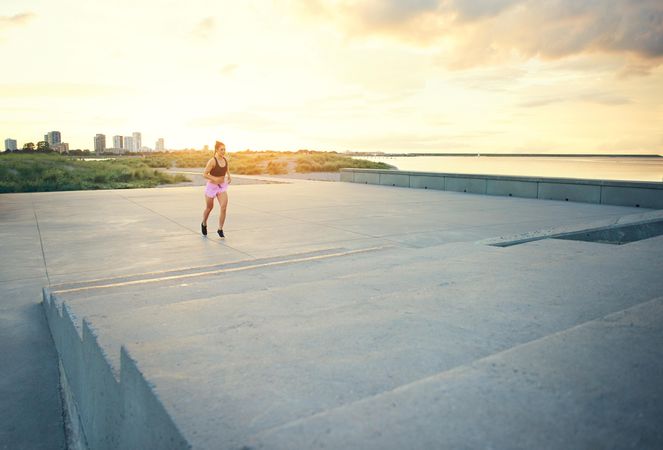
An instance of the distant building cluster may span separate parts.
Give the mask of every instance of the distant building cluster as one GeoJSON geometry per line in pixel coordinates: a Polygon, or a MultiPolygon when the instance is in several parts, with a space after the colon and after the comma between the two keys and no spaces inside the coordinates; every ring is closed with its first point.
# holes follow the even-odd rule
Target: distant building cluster
{"type": "Polygon", "coordinates": [[[102,134],[95,135],[94,140],[94,149],[96,154],[105,153],[111,153],[118,154],[134,152],[165,151],[164,139],[160,138],[156,141],[154,149],[142,145],[142,134],[139,132],[133,132],[131,136],[116,135],[112,137],[112,146],[107,146],[106,135],[102,134]]]}
{"type": "MultiPolygon", "coordinates": [[[[125,136],[117,135],[112,137],[112,141],[107,142],[105,134],[96,134],[94,137],[94,152],[97,154],[109,153],[120,154],[136,152],[165,151],[164,138],[158,138],[153,149],[142,145],[142,132],[134,132],[129,136],[125,136]]],[[[25,143],[22,147],[18,148],[18,143],[16,139],[10,138],[5,138],[5,151],[11,152],[19,150],[44,150],[49,149],[61,153],[69,152],[69,144],[62,141],[62,135],[60,131],[50,131],[45,134],[43,140],[36,143],[32,142],[25,143]]]]}
{"type": "Polygon", "coordinates": [[[69,144],[62,142],[62,137],[60,131],[50,131],[44,135],[44,141],[48,143],[49,148],[54,151],[61,153],[68,152],[69,150],[69,144]]]}
{"type": "Polygon", "coordinates": [[[5,151],[13,152],[21,149],[26,150],[45,150],[47,149],[61,153],[69,152],[69,144],[65,142],[62,142],[62,136],[60,131],[48,131],[44,136],[43,141],[39,141],[35,144],[34,142],[25,143],[23,147],[19,149],[17,140],[10,138],[5,139],[5,151]]]}

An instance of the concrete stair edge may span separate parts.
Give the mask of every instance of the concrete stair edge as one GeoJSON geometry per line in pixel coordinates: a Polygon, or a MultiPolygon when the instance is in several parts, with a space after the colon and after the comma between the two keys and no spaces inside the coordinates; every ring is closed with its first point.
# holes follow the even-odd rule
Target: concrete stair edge
{"type": "Polygon", "coordinates": [[[190,447],[167,412],[150,384],[146,381],[137,364],[123,346],[121,350],[120,367],[115,370],[103,349],[98,343],[97,336],[87,322],[83,320],[82,333],[75,324],[76,318],[72,316],[64,303],[61,308],[53,301],[51,292],[44,288],[42,303],[61,365],[61,386],[69,391],[64,393],[69,403],[73,401],[75,406],[67,411],[69,420],[76,422],[75,428],[80,430],[78,442],[72,444],[78,447],[99,449],[142,448],[181,449],[190,447]]]}
{"type": "MultiPolygon", "coordinates": [[[[650,299],[624,309],[610,313],[601,317],[595,318],[573,326],[512,347],[474,360],[470,363],[457,366],[383,392],[348,403],[268,429],[263,430],[251,437],[244,448],[249,449],[271,448],[276,449],[295,448],[328,448],[323,439],[319,440],[307,441],[305,447],[292,443],[287,443],[293,447],[284,447],[281,440],[274,442],[270,440],[270,436],[276,434],[283,434],[296,435],[298,440],[302,431],[310,422],[322,421],[335,415],[343,415],[358,418],[357,414],[353,414],[354,410],[386,400],[391,396],[408,393],[420,387],[442,382],[446,380],[458,379],[482,366],[487,365],[530,348],[544,344],[550,341],[600,323],[614,321],[625,315],[638,310],[649,305],[663,304],[663,296],[650,299]]],[[[368,445],[361,448],[382,448],[368,445]]],[[[379,407],[372,410],[379,411],[379,407]]]]}

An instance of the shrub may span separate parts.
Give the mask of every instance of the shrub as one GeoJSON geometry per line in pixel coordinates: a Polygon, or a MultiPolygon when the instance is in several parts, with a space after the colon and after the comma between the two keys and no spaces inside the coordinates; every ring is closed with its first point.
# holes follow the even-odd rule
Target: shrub
{"type": "MultiPolygon", "coordinates": [[[[0,155],[0,192],[26,192],[89,189],[101,189],[147,187],[152,187],[160,184],[173,183],[189,180],[180,174],[173,176],[158,170],[145,163],[143,159],[133,157],[94,161],[86,161],[55,154],[4,154],[0,155]]],[[[157,161],[152,165],[163,165],[167,160],[157,161]]]]}
{"type": "Polygon", "coordinates": [[[235,166],[231,166],[232,173],[248,175],[253,175],[262,174],[263,172],[262,168],[257,165],[258,164],[252,163],[246,163],[237,167],[235,166]]]}
{"type": "Polygon", "coordinates": [[[296,154],[297,160],[296,171],[301,173],[306,172],[337,172],[342,168],[373,168],[388,169],[391,167],[387,164],[358,159],[334,153],[312,153],[309,151],[296,154]]]}
{"type": "Polygon", "coordinates": [[[270,161],[267,166],[267,173],[273,175],[283,174],[287,174],[288,173],[287,164],[286,162],[278,161],[270,161]]]}

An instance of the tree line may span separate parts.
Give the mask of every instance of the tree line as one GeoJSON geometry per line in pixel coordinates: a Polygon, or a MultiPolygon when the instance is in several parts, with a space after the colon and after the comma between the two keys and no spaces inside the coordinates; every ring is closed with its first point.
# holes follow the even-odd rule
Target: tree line
{"type": "MultiPolygon", "coordinates": [[[[18,149],[13,151],[5,150],[5,153],[53,153],[55,152],[47,141],[38,141],[36,145],[32,142],[28,142],[23,145],[22,149],[18,149]]],[[[88,149],[84,150],[76,149],[63,152],[69,155],[75,155],[79,156],[92,154],[88,149]]]]}

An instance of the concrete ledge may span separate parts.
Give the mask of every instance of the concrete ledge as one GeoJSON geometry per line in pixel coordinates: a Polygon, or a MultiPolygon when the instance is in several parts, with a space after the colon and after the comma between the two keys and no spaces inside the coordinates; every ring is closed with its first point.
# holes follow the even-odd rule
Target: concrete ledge
{"type": "Polygon", "coordinates": [[[663,209],[663,190],[654,190],[639,186],[605,186],[602,190],[602,203],[616,205],[628,206],[647,207],[657,209],[663,209]]]}
{"type": "Polygon", "coordinates": [[[49,290],[43,289],[43,305],[56,349],[58,353],[67,391],[66,395],[70,407],[67,414],[80,433],[74,445],[79,448],[105,449],[138,448],[181,449],[190,447],[177,428],[156,395],[124,348],[121,349],[120,366],[114,368],[98,342],[95,332],[87,322],[83,321],[81,329],[77,326],[77,320],[65,304],[58,306],[49,290]]]}
{"type": "Polygon", "coordinates": [[[410,179],[409,175],[385,173],[381,173],[379,176],[379,184],[384,185],[402,187],[410,187],[410,179]]]}
{"type": "Polygon", "coordinates": [[[355,172],[353,178],[353,182],[357,183],[370,184],[379,184],[380,174],[378,173],[355,172]]]}
{"type": "Polygon", "coordinates": [[[490,195],[505,196],[511,196],[529,198],[538,198],[538,186],[537,182],[527,181],[491,180],[487,180],[486,189],[486,194],[490,195]]]}
{"type": "Polygon", "coordinates": [[[595,185],[591,185],[564,183],[539,182],[539,189],[538,198],[554,200],[582,202],[589,203],[601,203],[601,186],[595,185]]]}
{"type": "Polygon", "coordinates": [[[579,202],[658,209],[663,209],[663,182],[642,182],[578,179],[505,176],[401,171],[374,169],[347,169],[341,169],[341,181],[369,184],[375,184],[423,189],[434,189],[468,193],[579,202]]]}
{"type": "MultiPolygon", "coordinates": [[[[410,187],[413,188],[426,189],[445,190],[445,177],[427,176],[410,175],[410,187]]],[[[342,176],[340,181],[345,181],[342,176]]]]}
{"type": "Polygon", "coordinates": [[[662,427],[654,425],[662,419],[660,371],[662,351],[660,346],[647,347],[646,342],[659,342],[663,337],[663,298],[659,297],[528,342],[397,388],[296,421],[264,431],[254,436],[248,448],[266,450],[362,448],[367,450],[456,448],[533,449],[624,448],[632,447],[658,449],[663,439],[662,427]],[[647,365],[638,362],[650,359],[647,365]]]}
{"type": "Polygon", "coordinates": [[[341,172],[340,176],[340,180],[346,182],[354,182],[354,173],[352,172],[341,172]]]}
{"type": "Polygon", "coordinates": [[[486,179],[481,179],[453,176],[445,176],[445,190],[459,192],[479,194],[486,194],[486,179]]]}
{"type": "Polygon", "coordinates": [[[658,210],[624,216],[614,219],[603,219],[587,223],[582,223],[524,233],[481,240],[477,242],[478,244],[502,247],[508,247],[544,239],[557,239],[588,240],[581,237],[594,235],[599,236],[592,241],[611,240],[605,238],[601,239],[601,235],[612,236],[619,234],[624,234],[623,241],[627,242],[633,240],[643,239],[657,235],[663,223],[663,211],[658,210]]]}

